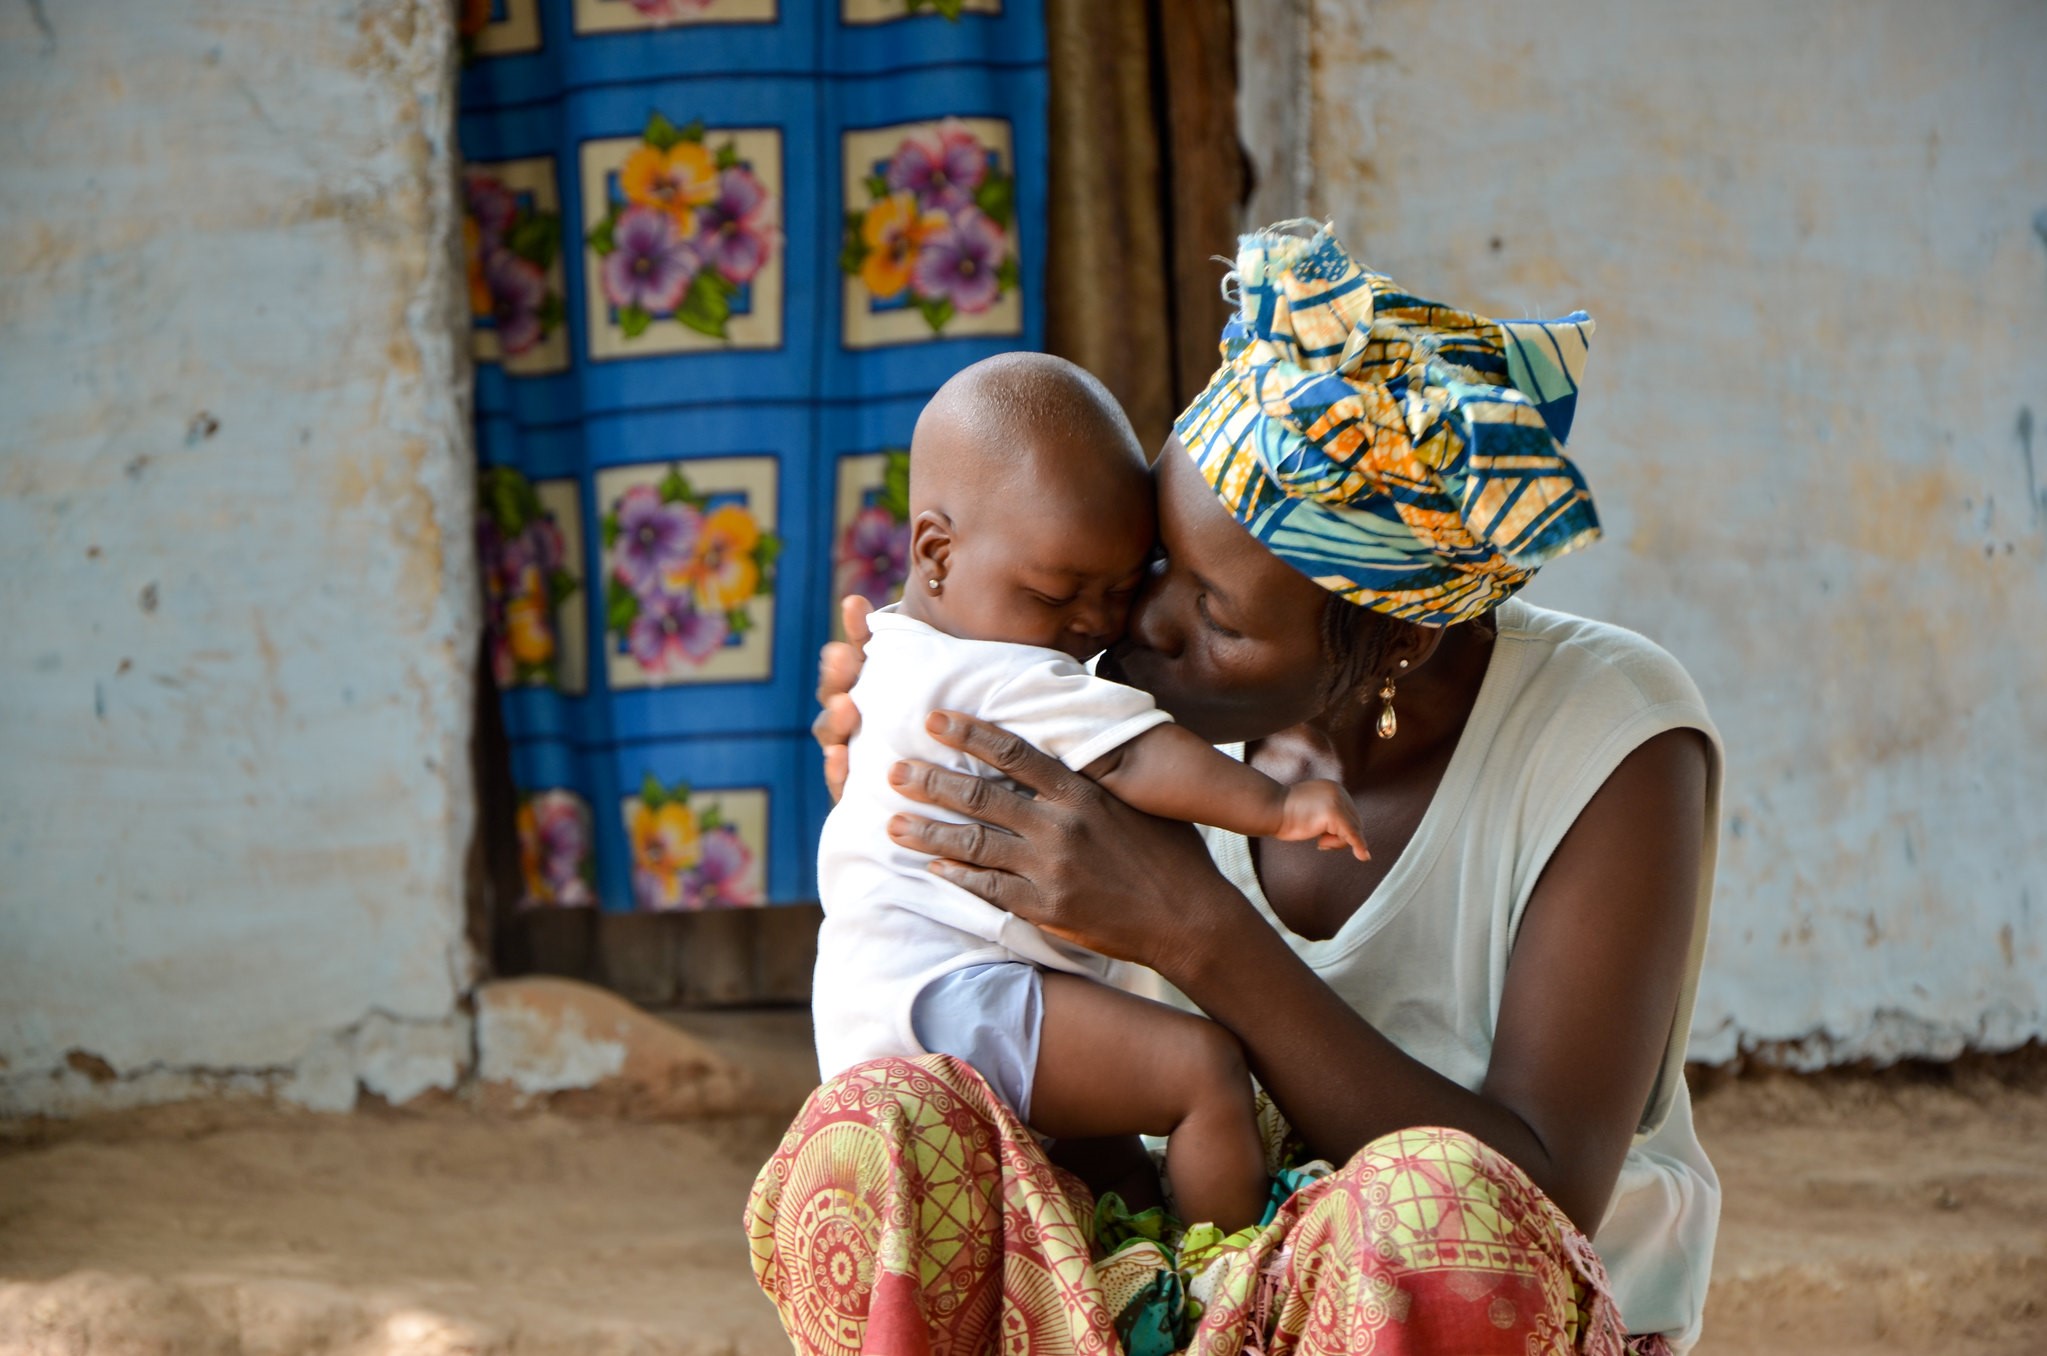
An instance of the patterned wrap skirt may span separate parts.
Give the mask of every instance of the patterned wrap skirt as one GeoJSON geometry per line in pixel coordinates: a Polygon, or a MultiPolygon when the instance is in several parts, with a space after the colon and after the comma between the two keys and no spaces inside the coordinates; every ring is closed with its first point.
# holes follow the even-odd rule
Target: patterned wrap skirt
{"type": "MultiPolygon", "coordinates": [[[[1662,1356],[1662,1337],[1627,1338],[1593,1246],[1520,1169],[1464,1132],[1423,1127],[1375,1139],[1342,1167],[1291,1192],[1262,1227],[1223,1238],[1204,1225],[1164,1240],[1101,1217],[1085,1186],[1047,1160],[1036,1139],[965,1063],[942,1055],[872,1061],[832,1079],[814,1093],[758,1176],[745,1213],[754,1272],[801,1356],[977,1356],[981,1353],[1102,1353],[1106,1356],[1269,1356],[1587,1353],[1597,1356],[1662,1356]]],[[[1285,1129],[1261,1097],[1268,1148],[1279,1159],[1285,1129]]]]}

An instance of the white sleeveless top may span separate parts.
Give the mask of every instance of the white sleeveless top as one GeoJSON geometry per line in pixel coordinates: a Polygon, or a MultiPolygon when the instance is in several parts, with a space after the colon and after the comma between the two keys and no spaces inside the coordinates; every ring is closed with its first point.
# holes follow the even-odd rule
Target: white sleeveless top
{"type": "Polygon", "coordinates": [[[1660,732],[1684,727],[1704,732],[1711,745],[1700,885],[1691,951],[1677,1013],[1658,1080],[1594,1241],[1631,1334],[1666,1333],[1680,1353],[1697,1340],[1719,1214],[1720,1184],[1695,1135],[1682,1066],[1704,943],[1717,843],[1722,751],[1701,696],[1679,663],[1651,641],[1623,629],[1510,601],[1495,612],[1499,635],[1476,703],[1436,794],[1409,844],[1373,893],[1332,938],[1311,942],[1292,933],[1271,913],[1243,836],[1202,829],[1218,867],[1332,989],[1404,1052],[1474,1091],[1485,1077],[1511,951],[1523,910],[1550,855],[1590,799],[1629,752],[1660,732]]]}

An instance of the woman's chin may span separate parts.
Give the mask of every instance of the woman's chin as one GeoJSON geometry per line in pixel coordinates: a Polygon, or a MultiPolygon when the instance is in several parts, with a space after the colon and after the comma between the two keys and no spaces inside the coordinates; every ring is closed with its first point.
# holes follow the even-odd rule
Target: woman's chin
{"type": "Polygon", "coordinates": [[[1140,662],[1133,666],[1129,661],[1133,656],[1124,645],[1118,644],[1104,651],[1096,660],[1095,669],[1097,676],[1129,686],[1135,687],[1157,697],[1157,691],[1138,674],[1133,672],[1133,667],[1142,671],[1144,665],[1140,662]]]}
{"type": "Polygon", "coordinates": [[[1173,680],[1170,663],[1153,651],[1136,649],[1120,644],[1104,652],[1098,661],[1095,670],[1098,676],[1136,688],[1149,694],[1159,706],[1183,724],[1187,723],[1185,712],[1199,705],[1186,701],[1187,695],[1173,680]]]}

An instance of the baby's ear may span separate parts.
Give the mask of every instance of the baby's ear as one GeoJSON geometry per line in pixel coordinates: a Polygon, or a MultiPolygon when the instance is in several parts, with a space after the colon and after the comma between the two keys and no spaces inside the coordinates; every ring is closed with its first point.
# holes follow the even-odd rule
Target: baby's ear
{"type": "Polygon", "coordinates": [[[927,509],[917,513],[911,525],[910,554],[911,575],[943,581],[948,571],[954,543],[953,525],[948,515],[938,510],[927,509]]]}

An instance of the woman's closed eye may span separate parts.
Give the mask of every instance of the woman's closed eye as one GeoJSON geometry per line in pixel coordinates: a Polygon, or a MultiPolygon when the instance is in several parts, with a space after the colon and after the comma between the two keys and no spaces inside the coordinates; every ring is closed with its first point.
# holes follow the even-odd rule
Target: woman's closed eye
{"type": "Polygon", "coordinates": [[[1213,614],[1206,595],[1199,595],[1196,602],[1197,610],[1206,626],[1211,630],[1228,638],[1241,639],[1243,634],[1223,624],[1213,614]]]}

